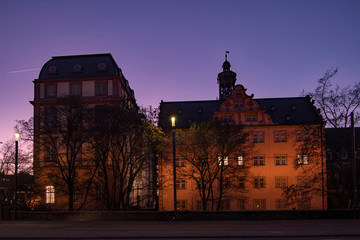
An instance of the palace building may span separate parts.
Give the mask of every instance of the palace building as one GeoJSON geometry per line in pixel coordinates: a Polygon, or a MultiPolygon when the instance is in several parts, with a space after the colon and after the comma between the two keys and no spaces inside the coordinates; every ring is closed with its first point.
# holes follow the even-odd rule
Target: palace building
{"type": "MultiPolygon", "coordinates": [[[[252,95],[247,95],[247,90],[242,84],[236,84],[236,73],[230,70],[231,66],[226,55],[226,59],[222,66],[223,71],[218,74],[219,100],[195,101],[161,102],[160,106],[159,125],[168,136],[170,143],[172,138],[171,132],[172,128],[170,117],[176,117],[175,125],[176,137],[175,145],[176,153],[175,159],[176,173],[176,205],[178,210],[196,211],[201,210],[258,210],[327,209],[326,192],[326,164],[323,139],[324,126],[322,118],[309,97],[271,98],[257,99],[252,95]],[[241,135],[246,137],[243,149],[239,148],[227,155],[222,149],[230,147],[219,144],[210,150],[214,153],[209,154],[209,147],[201,144],[209,140],[195,141],[189,140],[189,136],[200,129],[195,127],[215,119],[219,120],[225,123],[222,127],[241,126],[241,135]],[[208,169],[204,169],[205,164],[208,169]]],[[[165,151],[159,158],[159,210],[174,211],[173,157],[172,151],[169,145],[169,151],[165,151]]],[[[216,139],[224,136],[209,135],[216,139]]],[[[204,131],[200,138],[208,132],[204,131]]],[[[228,138],[233,137],[229,134],[228,138]]]]}
{"type": "MultiPolygon", "coordinates": [[[[90,55],[81,55],[52,57],[42,68],[38,79],[34,79],[34,98],[31,102],[34,108],[34,161],[33,165],[35,182],[39,189],[40,203],[51,209],[64,210],[82,209],[89,210],[106,210],[106,204],[111,205],[110,200],[106,201],[105,189],[117,188],[108,183],[115,178],[114,174],[107,176],[107,183],[103,181],[105,171],[111,168],[104,169],[111,165],[106,162],[107,158],[105,155],[104,168],[100,170],[100,165],[95,163],[100,157],[104,147],[95,147],[95,143],[100,146],[99,140],[108,136],[104,126],[109,123],[104,107],[112,105],[121,106],[136,113],[138,108],[136,104],[134,93],[124,75],[113,58],[111,54],[92,54],[90,55]],[[96,130],[101,132],[90,141],[91,134],[95,134],[95,130],[91,132],[87,127],[93,119],[98,126],[96,130]],[[90,115],[90,109],[95,109],[95,115],[90,115]],[[104,132],[98,129],[103,126],[104,132]]],[[[149,206],[149,203],[140,202],[143,193],[128,190],[130,197],[138,200],[137,206],[149,206]]],[[[150,179],[149,172],[142,172],[144,179],[150,179]]],[[[122,181],[123,186],[130,183],[122,181]]],[[[133,180],[140,184],[138,179],[133,180]]]]}

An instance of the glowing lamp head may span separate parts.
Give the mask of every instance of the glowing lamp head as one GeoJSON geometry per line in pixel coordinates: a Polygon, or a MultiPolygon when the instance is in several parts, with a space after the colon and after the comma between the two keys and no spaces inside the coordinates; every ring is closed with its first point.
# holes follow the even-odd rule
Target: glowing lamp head
{"type": "Polygon", "coordinates": [[[20,137],[20,135],[17,131],[14,135],[15,135],[15,140],[16,142],[19,141],[20,137]]]}
{"type": "Polygon", "coordinates": [[[175,119],[176,121],[175,117],[171,117],[172,127],[175,127],[175,119]]]}

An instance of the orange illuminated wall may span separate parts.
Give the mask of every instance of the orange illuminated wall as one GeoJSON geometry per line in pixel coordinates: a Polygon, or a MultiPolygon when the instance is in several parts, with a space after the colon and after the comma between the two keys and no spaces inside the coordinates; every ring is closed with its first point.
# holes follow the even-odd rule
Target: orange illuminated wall
{"type": "MultiPolygon", "coordinates": [[[[243,164],[249,167],[249,171],[245,179],[230,179],[232,185],[223,198],[221,210],[279,210],[302,209],[327,209],[326,201],[325,186],[326,175],[325,170],[325,158],[321,152],[322,146],[321,139],[314,141],[310,154],[303,154],[304,142],[311,138],[318,138],[309,129],[323,131],[321,123],[317,118],[313,118],[310,114],[317,114],[308,98],[271,99],[257,100],[246,94],[246,89],[241,85],[236,85],[231,94],[225,101],[219,102],[219,107],[213,111],[213,117],[245,126],[245,132],[249,133],[248,141],[254,142],[252,152],[243,158],[243,164]],[[300,191],[307,192],[307,198],[300,198],[300,191]],[[284,194],[285,189],[295,191],[289,196],[284,194]],[[266,108],[262,105],[269,104],[266,108]],[[301,116],[305,114],[310,116],[301,116]]],[[[179,210],[201,210],[199,194],[195,182],[182,177],[180,173],[192,170],[186,160],[177,166],[177,179],[185,179],[178,183],[177,198],[179,210]]],[[[172,156],[170,150],[167,155],[161,156],[159,162],[160,179],[159,202],[160,210],[173,211],[172,156]]],[[[166,130],[165,120],[171,113],[185,119],[183,115],[194,116],[199,107],[194,107],[194,114],[185,103],[162,103],[161,108],[164,128],[171,142],[171,131],[166,130]]],[[[235,166],[239,164],[239,156],[229,156],[227,164],[235,166]]],[[[202,103],[192,102],[187,104],[197,105],[202,103]]]]}

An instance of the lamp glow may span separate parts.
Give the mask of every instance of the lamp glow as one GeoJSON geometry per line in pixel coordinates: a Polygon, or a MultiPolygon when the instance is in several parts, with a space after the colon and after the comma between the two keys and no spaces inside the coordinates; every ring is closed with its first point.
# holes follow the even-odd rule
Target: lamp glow
{"type": "Polygon", "coordinates": [[[175,117],[171,117],[172,127],[175,127],[175,119],[176,121],[175,117]]]}
{"type": "Polygon", "coordinates": [[[15,141],[18,142],[20,138],[20,134],[17,132],[13,135],[15,135],[15,141]]]}

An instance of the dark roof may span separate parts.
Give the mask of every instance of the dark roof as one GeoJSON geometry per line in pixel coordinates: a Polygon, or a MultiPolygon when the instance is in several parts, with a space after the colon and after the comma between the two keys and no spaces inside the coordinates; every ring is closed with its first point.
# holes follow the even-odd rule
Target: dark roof
{"type": "Polygon", "coordinates": [[[213,115],[214,111],[218,109],[223,101],[221,100],[211,100],[207,101],[192,101],[170,102],[161,102],[160,105],[159,122],[159,126],[165,129],[171,127],[171,122],[170,120],[172,116],[176,116],[176,128],[188,128],[192,122],[196,122],[198,123],[209,120],[213,115]]]}
{"type": "MultiPolygon", "coordinates": [[[[260,108],[265,110],[271,117],[275,125],[293,125],[317,123],[321,123],[322,119],[318,112],[311,102],[309,97],[295,97],[293,98],[276,98],[254,99],[260,106],[260,108]]],[[[197,123],[209,120],[213,116],[213,112],[219,109],[220,106],[225,100],[214,100],[212,101],[198,101],[176,102],[161,102],[160,107],[159,122],[159,126],[165,129],[172,127],[170,121],[171,116],[175,116],[177,120],[176,125],[177,128],[188,128],[192,122],[197,122],[197,123]]]]}
{"type": "Polygon", "coordinates": [[[71,78],[97,77],[110,76],[116,76],[121,75],[121,71],[110,53],[106,53],[104,54],[75,55],[65,56],[55,56],[46,63],[42,68],[39,75],[39,79],[48,79],[71,78]],[[105,63],[107,68],[106,71],[97,71],[97,65],[100,63],[105,63]],[[82,71],[78,73],[73,73],[73,65],[80,64],[82,68],[82,71]],[[56,73],[49,73],[48,69],[51,65],[56,67],[56,73]]]}
{"type": "Polygon", "coordinates": [[[296,125],[301,124],[322,123],[322,117],[316,109],[310,100],[310,97],[293,97],[291,98],[275,98],[253,99],[260,105],[261,109],[264,109],[270,115],[275,125],[296,125]]]}
{"type": "Polygon", "coordinates": [[[134,92],[129,85],[128,81],[123,74],[121,70],[110,53],[105,53],[101,54],[76,55],[62,56],[55,56],[47,62],[43,66],[39,74],[39,79],[44,79],[49,80],[53,79],[74,78],[102,77],[113,76],[121,76],[124,82],[124,85],[129,88],[130,93],[134,96],[134,92]],[[82,67],[80,72],[74,72],[73,67],[78,64],[82,67]],[[104,63],[106,67],[104,71],[99,71],[98,66],[100,63],[104,63]],[[55,72],[49,71],[49,68],[55,66],[55,72]]]}

